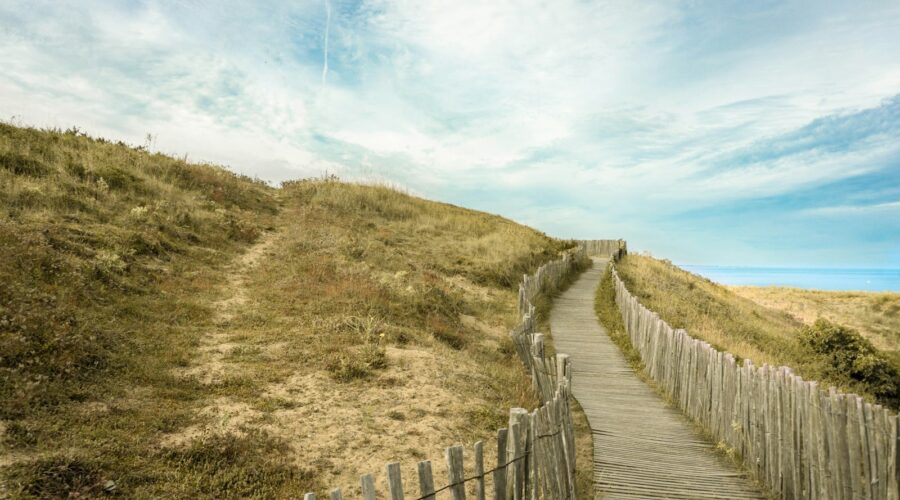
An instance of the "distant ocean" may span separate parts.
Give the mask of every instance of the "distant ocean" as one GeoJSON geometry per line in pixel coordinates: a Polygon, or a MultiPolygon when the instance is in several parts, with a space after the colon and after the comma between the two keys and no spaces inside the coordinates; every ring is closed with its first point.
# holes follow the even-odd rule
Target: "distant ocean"
{"type": "Polygon", "coordinates": [[[824,268],[788,268],[688,265],[679,265],[679,267],[708,278],[713,281],[726,285],[781,286],[825,290],[852,291],[900,291],[900,269],[846,269],[824,268]]]}

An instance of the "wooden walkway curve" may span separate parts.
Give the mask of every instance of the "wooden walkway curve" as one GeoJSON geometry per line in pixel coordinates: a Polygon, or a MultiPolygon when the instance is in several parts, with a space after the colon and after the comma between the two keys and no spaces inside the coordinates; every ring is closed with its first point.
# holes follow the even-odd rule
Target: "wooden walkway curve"
{"type": "Polygon", "coordinates": [[[556,351],[569,354],[573,368],[573,394],[585,411],[593,433],[594,443],[594,483],[601,498],[715,498],[720,499],[765,498],[749,479],[734,466],[715,453],[711,444],[704,440],[678,410],[667,406],[660,397],[632,371],[618,348],[609,338],[597,319],[594,309],[595,292],[606,265],[606,259],[595,259],[593,266],[582,274],[571,287],[555,299],[550,321],[556,351]]]}

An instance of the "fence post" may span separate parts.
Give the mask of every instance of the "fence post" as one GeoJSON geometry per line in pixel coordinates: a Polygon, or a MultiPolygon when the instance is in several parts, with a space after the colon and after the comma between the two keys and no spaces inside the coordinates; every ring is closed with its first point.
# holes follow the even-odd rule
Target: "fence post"
{"type": "Polygon", "coordinates": [[[505,500],[507,488],[506,483],[508,465],[506,465],[508,461],[507,456],[507,429],[499,429],[497,439],[497,465],[493,474],[494,484],[494,496],[493,500],[505,500]]]}
{"type": "Polygon", "coordinates": [[[404,500],[402,481],[400,468],[400,464],[397,462],[390,463],[386,466],[386,470],[388,478],[389,493],[391,500],[404,500]]]}
{"type": "Polygon", "coordinates": [[[366,474],[360,477],[362,493],[364,500],[376,500],[376,492],[375,488],[374,479],[371,474],[366,474]]]}
{"type": "Polygon", "coordinates": [[[485,482],[484,473],[483,450],[483,441],[479,441],[474,444],[475,462],[476,490],[476,500],[485,500],[485,482]]]}
{"type": "Polygon", "coordinates": [[[418,472],[420,491],[420,497],[424,500],[435,500],[435,493],[431,462],[427,460],[418,462],[418,472]]]}
{"type": "Polygon", "coordinates": [[[510,413],[509,427],[510,431],[510,437],[508,441],[508,455],[512,455],[511,460],[515,460],[514,464],[508,468],[508,474],[507,487],[510,492],[507,495],[510,500],[524,500],[525,468],[524,457],[527,434],[528,422],[528,414],[524,408],[511,408],[510,413]]]}
{"type": "Polygon", "coordinates": [[[891,499],[896,499],[900,498],[900,472],[900,417],[895,415],[888,418],[888,424],[890,428],[889,437],[888,457],[889,485],[889,489],[892,493],[891,499]]]}
{"type": "Polygon", "coordinates": [[[527,439],[526,452],[527,472],[525,490],[525,499],[536,500],[539,498],[538,486],[539,478],[537,448],[536,450],[537,434],[537,415],[540,409],[546,407],[546,402],[542,406],[534,410],[529,416],[528,434],[527,439]]]}
{"type": "Polygon", "coordinates": [[[464,481],[463,446],[454,446],[446,449],[445,455],[448,468],[448,477],[451,495],[451,500],[465,500],[466,498],[464,481]]]}

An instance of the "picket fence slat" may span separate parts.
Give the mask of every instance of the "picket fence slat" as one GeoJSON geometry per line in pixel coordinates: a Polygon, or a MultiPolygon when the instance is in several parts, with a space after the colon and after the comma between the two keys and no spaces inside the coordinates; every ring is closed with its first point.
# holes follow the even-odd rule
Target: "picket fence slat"
{"type": "Polygon", "coordinates": [[[362,493],[364,500],[376,500],[376,492],[374,480],[373,476],[370,474],[366,474],[361,476],[360,480],[362,493]]]}
{"type": "Polygon", "coordinates": [[[448,482],[452,500],[466,500],[466,494],[464,481],[463,446],[454,446],[446,449],[445,456],[448,469],[448,482]]]}
{"type": "Polygon", "coordinates": [[[389,493],[391,500],[404,500],[402,481],[400,467],[400,463],[397,462],[387,464],[386,469],[388,480],[389,493]]]}
{"type": "Polygon", "coordinates": [[[435,500],[435,490],[431,462],[427,460],[418,462],[418,473],[420,497],[424,500],[435,500]]]}

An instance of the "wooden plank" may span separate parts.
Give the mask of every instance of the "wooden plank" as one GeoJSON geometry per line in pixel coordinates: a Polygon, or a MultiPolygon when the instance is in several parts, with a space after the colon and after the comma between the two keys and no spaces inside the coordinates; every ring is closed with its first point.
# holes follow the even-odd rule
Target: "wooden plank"
{"type": "Polygon", "coordinates": [[[316,498],[315,494],[313,493],[306,493],[303,498],[303,500],[315,500],[316,498]]]}
{"type": "Polygon", "coordinates": [[[388,463],[386,467],[388,482],[389,493],[391,500],[403,500],[404,498],[401,474],[400,466],[399,462],[388,463]]]}
{"type": "Polygon", "coordinates": [[[838,457],[835,452],[836,450],[834,416],[831,394],[835,388],[831,386],[827,395],[823,390],[821,398],[823,425],[823,430],[826,444],[825,449],[826,456],[825,457],[827,484],[827,493],[835,498],[841,498],[842,488],[840,480],[840,469],[838,457]]]}
{"type": "Polygon", "coordinates": [[[555,498],[564,498],[568,489],[569,481],[565,456],[564,455],[562,425],[560,418],[560,399],[556,398],[540,411],[542,423],[541,434],[545,436],[542,440],[542,463],[546,472],[540,477],[541,481],[547,484],[549,490],[555,498]]]}
{"type": "Polygon", "coordinates": [[[891,500],[900,499],[900,417],[893,415],[888,419],[889,435],[889,442],[887,462],[888,464],[888,471],[892,472],[889,476],[889,490],[892,496],[891,500]]]}
{"type": "Polygon", "coordinates": [[[497,441],[497,458],[495,470],[493,474],[494,492],[494,500],[502,500],[506,499],[507,485],[507,444],[507,429],[503,428],[498,430],[497,441]]]}
{"type": "Polygon", "coordinates": [[[853,468],[850,449],[850,441],[848,437],[848,421],[847,408],[845,397],[836,392],[833,394],[832,407],[834,408],[836,417],[836,450],[840,455],[838,458],[841,468],[843,491],[843,498],[852,499],[856,489],[854,483],[853,468]]]}
{"type": "Polygon", "coordinates": [[[507,483],[507,488],[512,491],[507,495],[514,500],[524,500],[524,491],[526,476],[526,460],[524,456],[529,425],[527,411],[522,408],[512,408],[510,411],[510,437],[508,440],[508,449],[507,454],[513,460],[517,461],[508,468],[507,483]]]}
{"type": "Polygon", "coordinates": [[[373,476],[370,474],[366,474],[361,476],[360,480],[361,482],[361,487],[363,498],[365,500],[376,500],[376,492],[374,480],[373,476]]]}
{"type": "Polygon", "coordinates": [[[888,494],[887,489],[888,477],[886,460],[887,456],[886,444],[887,444],[886,436],[887,428],[884,410],[881,405],[874,405],[872,408],[873,428],[875,447],[875,451],[877,462],[877,498],[887,498],[888,494]]]}
{"type": "Polygon", "coordinates": [[[524,483],[523,498],[527,499],[531,499],[535,498],[535,487],[538,481],[537,460],[536,454],[534,449],[536,436],[535,429],[535,416],[539,409],[536,409],[528,415],[526,431],[525,448],[524,483]]]}
{"type": "Polygon", "coordinates": [[[448,468],[448,485],[452,500],[466,500],[466,494],[464,481],[463,446],[454,446],[446,448],[445,455],[448,468]]]}
{"type": "Polygon", "coordinates": [[[485,477],[484,470],[483,447],[483,441],[479,441],[474,444],[475,466],[476,488],[475,496],[477,500],[485,500],[485,477]]]}
{"type": "Polygon", "coordinates": [[[876,434],[876,425],[872,411],[872,405],[863,401],[862,405],[866,443],[866,448],[868,452],[869,474],[868,478],[871,490],[871,494],[873,498],[884,498],[884,495],[880,494],[880,476],[878,468],[878,464],[876,434]]]}
{"type": "Polygon", "coordinates": [[[340,488],[335,488],[330,491],[329,499],[332,500],[343,500],[343,497],[340,488]]]}
{"type": "Polygon", "coordinates": [[[435,500],[435,491],[432,470],[431,462],[427,460],[418,462],[418,473],[420,497],[424,500],[435,500]]]}
{"type": "Polygon", "coordinates": [[[858,434],[860,453],[860,479],[864,498],[872,498],[872,490],[869,448],[867,437],[865,417],[863,408],[864,400],[858,396],[854,396],[854,406],[856,421],[855,429],[858,434]]]}
{"type": "Polygon", "coordinates": [[[845,407],[847,421],[845,429],[847,436],[847,447],[849,451],[849,462],[848,479],[851,484],[852,498],[863,498],[864,492],[862,483],[861,468],[860,446],[859,441],[859,423],[856,416],[855,405],[855,396],[842,397],[845,407]]]}

